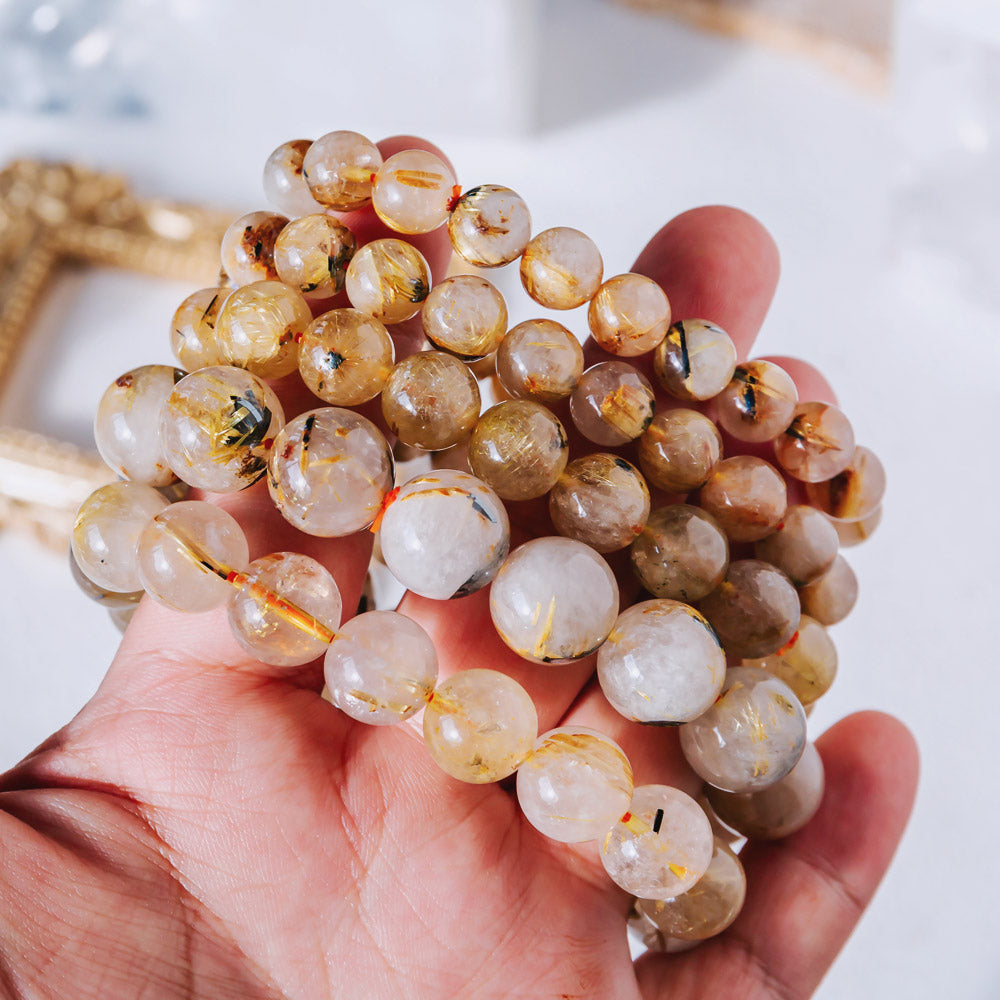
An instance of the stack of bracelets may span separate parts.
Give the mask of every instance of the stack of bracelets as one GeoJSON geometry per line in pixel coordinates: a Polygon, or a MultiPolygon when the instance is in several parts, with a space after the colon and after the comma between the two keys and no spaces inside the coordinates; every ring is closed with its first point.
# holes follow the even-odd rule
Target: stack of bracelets
{"type": "Polygon", "coordinates": [[[75,571],[85,590],[121,615],[145,594],[181,612],[203,612],[226,603],[234,637],[258,661],[288,668],[324,657],[329,701],[352,718],[371,725],[395,724],[422,710],[425,747],[445,772],[466,783],[496,782],[514,774],[521,811],[540,832],[563,843],[597,840],[608,876],[637,898],[631,921],[650,945],[706,938],[728,927],[742,905],[746,880],[734,849],[742,837],[782,837],[808,822],[822,798],[823,764],[807,737],[805,711],[833,682],[838,657],[826,629],[851,611],[857,579],[837,549],[865,538],[878,521],[885,480],[882,467],[835,405],[798,400],[794,382],[781,366],[762,360],[740,363],[727,332],[704,318],[674,319],[661,286],[638,273],[603,279],[603,258],[588,236],[567,227],[532,234],[528,208],[511,188],[487,184],[461,192],[448,164],[420,148],[383,158],[374,143],[351,131],[279,146],[264,167],[265,194],[285,215],[257,211],[235,221],[223,239],[221,285],[191,294],[174,314],[171,343],[181,366],[146,365],[117,377],[100,402],[94,430],[101,455],[124,479],[95,491],[81,506],[71,539],[75,571]],[[250,561],[247,539],[234,517],[209,501],[177,499],[177,481],[211,493],[239,491],[265,476],[276,508],[298,530],[324,538],[377,530],[381,559],[402,586],[423,597],[447,601],[491,585],[490,610],[498,636],[518,655],[536,664],[561,664],[596,653],[598,680],[610,704],[628,720],[678,727],[683,755],[706,785],[701,801],[663,784],[634,787],[630,762],[614,741],[587,728],[563,727],[538,736],[536,710],[524,687],[498,670],[464,669],[438,685],[435,645],[418,623],[392,610],[361,613],[344,624],[338,587],[326,568],[306,555],[281,551],[250,561]],[[587,369],[579,340],[558,321],[534,318],[508,330],[505,298],[481,273],[458,273],[433,286],[425,257],[404,238],[377,239],[360,247],[338,215],[369,205],[396,234],[427,233],[446,223],[453,249],[474,271],[519,262],[522,285],[532,300],[552,310],[586,305],[590,335],[610,358],[587,369]],[[433,453],[466,442],[469,471],[434,469],[395,486],[393,449],[375,423],[351,409],[379,396],[386,426],[401,444],[433,453]],[[505,503],[547,496],[555,536],[530,540],[512,551],[505,503]],[[578,433],[603,449],[638,441],[638,467],[610,449],[569,461],[565,427],[547,405],[566,399],[578,433]],[[296,371],[324,405],[287,421],[268,381],[296,371]],[[724,458],[720,427],[736,442],[772,443],[775,463],[803,487],[807,504],[789,504],[784,474],[753,454],[724,458]],[[619,585],[603,554],[627,548],[645,597],[619,613],[619,585]],[[395,364],[389,327],[419,314],[430,347],[395,364]],[[506,398],[481,414],[480,386],[469,364],[492,355],[506,398]],[[651,352],[654,376],[673,402],[658,405],[651,382],[628,360],[651,352]],[[649,485],[678,501],[651,510],[649,485]],[[344,290],[352,307],[330,309],[330,299],[344,290]]]}

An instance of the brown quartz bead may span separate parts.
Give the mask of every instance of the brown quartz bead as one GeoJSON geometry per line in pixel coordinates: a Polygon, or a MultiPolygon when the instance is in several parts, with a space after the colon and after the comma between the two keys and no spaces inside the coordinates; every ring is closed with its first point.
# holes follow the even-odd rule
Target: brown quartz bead
{"type": "Polygon", "coordinates": [[[853,608],[858,596],[858,582],[855,573],[843,556],[838,555],[827,572],[810,583],[798,589],[802,610],[824,625],[829,626],[837,623],[844,619],[853,608]]]}
{"type": "Polygon", "coordinates": [[[886,485],[885,471],[878,457],[867,447],[857,446],[847,467],[829,480],[817,483],[807,483],[805,489],[810,503],[830,517],[845,522],[859,521],[869,516],[882,502],[886,485]]]}
{"type": "Polygon", "coordinates": [[[649,426],[655,412],[655,396],[649,381],[633,366],[619,360],[596,364],[584,373],[570,398],[571,417],[578,430],[590,441],[606,447],[614,447],[635,439],[649,426]]]}
{"type": "Polygon", "coordinates": [[[653,350],[664,338],[670,323],[671,310],[667,296],[656,282],[643,275],[629,273],[616,276],[604,282],[590,303],[588,310],[588,323],[594,340],[605,351],[623,357],[637,356],[653,350]]]}
{"type": "Polygon", "coordinates": [[[784,516],[773,533],[757,541],[755,545],[755,554],[757,558],[771,563],[783,571],[796,586],[801,586],[820,576],[830,568],[836,556],[839,546],[837,534],[828,518],[813,508],[805,505],[791,505],[785,512],[784,516]]]}
{"type": "Polygon", "coordinates": [[[343,290],[348,266],[356,248],[355,236],[347,227],[329,215],[318,213],[304,216],[288,223],[277,238],[274,249],[275,266],[280,280],[298,289],[302,294],[318,298],[330,298],[343,290]]]}
{"type": "Polygon", "coordinates": [[[441,450],[453,446],[470,435],[479,417],[481,400],[476,378],[462,361],[444,352],[425,351],[410,356],[398,364],[391,373],[382,394],[382,411],[387,424],[394,434],[406,444],[426,450],[441,450]]]}
{"type": "Polygon", "coordinates": [[[792,419],[785,431],[774,439],[774,448],[777,461],[791,476],[808,483],[816,483],[830,479],[848,467],[855,452],[854,432],[846,416],[835,405],[819,402],[806,402],[797,404],[792,419]]]}
{"type": "Polygon", "coordinates": [[[568,397],[577,386],[584,369],[584,357],[581,345],[571,332],[558,322],[544,319],[535,319],[520,323],[508,332],[498,347],[496,358],[496,368],[499,379],[505,390],[513,396],[533,399],[547,404],[568,397]]]}
{"type": "Polygon", "coordinates": [[[730,540],[736,542],[755,541],[773,532],[785,513],[787,505],[787,490],[783,476],[769,463],[753,456],[742,455],[722,460],[714,468],[700,492],[700,503],[720,524],[730,540]]]}
{"type": "Polygon", "coordinates": [[[605,453],[595,453],[577,459],[570,463],[551,491],[548,508],[558,534],[581,541],[602,553],[615,551],[629,545],[641,532],[649,515],[650,503],[648,488],[638,469],[623,458],[605,453]]]}
{"type": "Polygon", "coordinates": [[[631,557],[633,568],[642,585],[655,596],[691,603],[704,597],[717,587],[724,577],[729,559],[729,546],[724,532],[713,517],[699,508],[684,503],[653,510],[642,531],[632,544],[631,557]]]}
{"type": "Polygon", "coordinates": [[[274,255],[276,240],[289,220],[283,215],[262,211],[250,213],[239,218],[230,225],[223,237],[221,244],[221,261],[223,269],[232,282],[237,286],[264,280],[276,280],[278,275],[275,265],[274,255]]]}
{"type": "Polygon", "coordinates": [[[716,412],[719,423],[730,435],[741,441],[760,442],[771,440],[785,429],[791,421],[798,398],[795,383],[785,370],[778,365],[764,360],[752,360],[736,366],[731,382],[715,398],[716,412]]]}
{"type": "Polygon", "coordinates": [[[715,424],[707,417],[695,410],[678,408],[657,413],[639,440],[639,463],[648,481],[654,486],[667,492],[686,493],[702,486],[722,456],[722,439],[715,424]]]}
{"type": "Polygon", "coordinates": [[[490,282],[475,275],[456,275],[441,282],[432,289],[422,307],[422,325],[427,338],[437,347],[468,361],[477,360],[497,350],[507,330],[507,309],[503,296],[490,282]]]}
{"type": "Polygon", "coordinates": [[[830,520],[839,538],[841,547],[845,548],[854,546],[867,540],[878,527],[882,520],[883,508],[881,505],[861,520],[851,521],[830,520]]]}
{"type": "Polygon", "coordinates": [[[788,579],[781,571],[767,563],[756,560],[739,560],[730,563],[724,580],[713,592],[699,602],[698,607],[715,629],[727,653],[742,658],[760,658],[774,653],[788,642],[798,627],[800,618],[799,597],[788,579]]]}
{"type": "Polygon", "coordinates": [[[706,400],[718,394],[732,379],[737,359],[736,348],[728,334],[718,326],[705,320],[692,319],[674,322],[663,341],[657,346],[653,357],[654,371],[659,382],[670,395],[681,400],[706,400]]]}
{"type": "Polygon", "coordinates": [[[838,661],[836,649],[824,626],[804,612],[800,619],[799,627],[785,646],[767,657],[756,659],[745,659],[742,665],[762,668],[780,678],[790,687],[804,707],[813,703],[829,689],[836,676],[838,661]]]}
{"type": "Polygon", "coordinates": [[[546,407],[528,400],[508,400],[493,406],[480,418],[469,441],[468,460],[473,473],[489,485],[503,500],[525,500],[542,496],[556,484],[568,461],[568,445],[562,424],[546,407]]]}
{"type": "Polygon", "coordinates": [[[530,240],[523,252],[520,267],[521,281],[529,296],[545,307],[553,309],[571,309],[589,301],[599,289],[603,273],[603,262],[596,244],[582,232],[568,227],[557,227],[543,231],[530,240]]]}

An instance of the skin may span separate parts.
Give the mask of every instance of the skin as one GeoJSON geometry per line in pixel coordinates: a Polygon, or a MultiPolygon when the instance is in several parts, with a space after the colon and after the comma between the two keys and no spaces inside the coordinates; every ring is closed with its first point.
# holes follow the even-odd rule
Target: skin
{"type": "MultiPolygon", "coordinates": [[[[809,996],[847,938],[889,863],[911,808],[918,772],[915,745],[902,723],[875,712],[852,715],[818,739],[828,780],[821,811],[803,831],[779,843],[749,846],[745,854],[749,887],[745,909],[729,932],[687,954],[645,956],[633,967],[623,931],[630,900],[606,878],[595,843],[571,846],[547,841],[524,820],[508,787],[462,785],[435,769],[414,726],[365,728],[320,699],[321,664],[290,671],[255,663],[230,639],[223,612],[181,616],[147,600],[142,603],[99,690],[75,719],[0,780],[0,996],[8,998],[285,998],[560,998],[616,1000],[734,996],[790,998],[809,996]]],[[[559,724],[590,725],[618,740],[633,761],[636,782],[698,787],[677,751],[676,731],[632,725],[611,711],[592,678],[593,660],[545,671],[516,659],[490,629],[485,592],[460,600],[439,604],[408,595],[401,609],[425,625],[438,647],[443,675],[476,665],[505,670],[524,684],[538,707],[540,731],[559,724]]],[[[756,220],[730,208],[705,208],[683,214],[662,228],[638,258],[636,269],[662,282],[678,316],[710,316],[731,333],[745,357],[770,303],[779,272],[775,245],[756,220]]],[[[369,533],[335,541],[302,536],[281,519],[262,485],[212,500],[228,508],[247,529],[252,557],[279,550],[303,551],[324,562],[336,576],[346,607],[356,606],[372,541],[369,533]]],[[[803,397],[833,398],[821,375],[800,362],[787,362],[803,397]]],[[[424,237],[424,251],[439,274],[446,259],[445,234],[424,237]]],[[[291,414],[315,404],[289,383],[281,387],[291,414]]],[[[522,537],[538,522],[530,506],[514,515],[522,537]]],[[[382,145],[385,152],[427,143],[403,136],[382,145]]],[[[357,219],[365,240],[378,234],[371,219],[357,219]]]]}

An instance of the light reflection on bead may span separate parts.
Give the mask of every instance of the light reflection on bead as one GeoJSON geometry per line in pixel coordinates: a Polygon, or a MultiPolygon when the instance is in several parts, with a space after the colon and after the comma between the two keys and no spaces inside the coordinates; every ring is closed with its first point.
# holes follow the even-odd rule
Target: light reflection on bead
{"type": "Polygon", "coordinates": [[[388,238],[373,241],[357,250],[348,267],[345,283],[346,292],[351,303],[358,310],[387,324],[399,323],[416,315],[431,289],[431,277],[429,265],[420,252],[402,240],[388,238]]]}
{"type": "Polygon", "coordinates": [[[587,236],[578,230],[566,227],[557,227],[543,231],[530,240],[523,252],[520,267],[520,275],[522,284],[530,297],[545,307],[555,309],[571,309],[583,304],[592,298],[600,286],[603,274],[603,262],[596,244],[587,236]]]}
{"type": "Polygon", "coordinates": [[[769,656],[757,659],[744,659],[743,665],[764,669],[781,679],[790,687],[804,707],[810,705],[829,690],[836,676],[838,660],[836,649],[825,628],[808,614],[802,614],[798,628],[788,643],[769,656]]]}
{"type": "Polygon", "coordinates": [[[426,233],[438,228],[448,217],[449,204],[453,196],[456,180],[454,173],[439,157],[424,149],[412,149],[399,152],[389,157],[378,170],[372,187],[372,205],[379,218],[392,230],[406,234],[426,233]]]}
{"type": "Polygon", "coordinates": [[[186,371],[192,372],[204,367],[222,363],[215,335],[215,329],[219,313],[231,289],[220,287],[213,287],[194,292],[183,301],[174,314],[171,326],[171,346],[175,356],[186,371]]]}
{"type": "Polygon", "coordinates": [[[422,322],[425,335],[437,347],[466,360],[476,360],[496,351],[507,331],[507,309],[502,295],[491,283],[475,275],[457,275],[441,282],[432,289],[422,307],[422,322]]]}
{"type": "Polygon", "coordinates": [[[792,419],[786,430],[774,440],[774,449],[778,463],[792,476],[805,482],[820,482],[834,477],[848,466],[855,452],[854,432],[848,419],[837,407],[821,402],[806,402],[797,404],[792,419]]]}
{"type": "Polygon", "coordinates": [[[617,360],[596,364],[584,372],[570,399],[571,416],[577,428],[588,440],[606,447],[614,447],[635,439],[651,424],[655,410],[655,396],[649,381],[632,365],[617,360]]]}
{"type": "Polygon", "coordinates": [[[728,334],[715,324],[699,318],[674,322],[666,337],[655,350],[653,360],[656,377],[662,386],[670,395],[682,400],[706,400],[718,394],[732,379],[737,359],[736,348],[728,334]]]}
{"type": "Polygon", "coordinates": [[[648,481],[657,488],[668,492],[687,493],[702,486],[722,456],[722,439],[716,426],[710,419],[697,411],[682,407],[658,412],[639,439],[639,464],[648,481]]]}
{"type": "Polygon", "coordinates": [[[536,319],[522,322],[509,331],[497,349],[496,368],[501,384],[513,397],[528,398],[545,403],[555,402],[570,395],[577,385],[584,370],[584,356],[580,343],[563,325],[551,320],[536,319]]]}
{"type": "Polygon", "coordinates": [[[372,178],[382,165],[382,157],[377,147],[369,140],[356,132],[342,130],[328,133],[313,142],[304,156],[303,173],[312,196],[320,203],[340,211],[350,211],[363,207],[371,198],[372,178]]]}
{"type": "Polygon", "coordinates": [[[348,265],[356,249],[356,241],[352,232],[336,219],[324,214],[311,214],[290,222],[277,237],[274,250],[275,269],[280,280],[298,290],[301,294],[317,298],[329,298],[343,290],[348,265]]]}
{"type": "Polygon", "coordinates": [[[223,269],[234,285],[243,285],[253,282],[277,279],[278,275],[274,263],[274,248],[276,239],[289,220],[285,216],[268,212],[253,212],[236,219],[228,228],[222,239],[221,248],[221,260],[223,269]]]}
{"type": "Polygon", "coordinates": [[[299,139],[280,144],[268,157],[263,170],[263,188],[267,201],[282,213],[293,218],[317,212],[323,208],[312,196],[303,175],[303,162],[312,140],[299,139]]]}
{"type": "Polygon", "coordinates": [[[667,296],[656,282],[642,275],[629,273],[616,276],[604,282],[590,302],[588,310],[588,324],[595,342],[605,351],[623,357],[639,356],[652,350],[665,338],[670,322],[671,311],[667,296]]]}
{"type": "Polygon", "coordinates": [[[464,192],[455,205],[448,220],[448,228],[453,250],[468,262],[478,267],[497,267],[511,262],[522,254],[530,239],[531,221],[527,206],[523,199],[511,189],[496,185],[481,185],[464,192]]]}

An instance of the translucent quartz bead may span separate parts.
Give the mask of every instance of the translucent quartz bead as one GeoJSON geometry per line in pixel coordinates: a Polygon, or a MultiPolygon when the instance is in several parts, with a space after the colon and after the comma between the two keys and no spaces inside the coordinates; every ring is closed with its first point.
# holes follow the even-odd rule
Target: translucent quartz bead
{"type": "Polygon", "coordinates": [[[769,441],[786,429],[792,418],[798,398],[795,383],[785,370],[776,364],[762,360],[752,360],[736,366],[732,380],[720,391],[715,400],[717,418],[721,426],[737,440],[755,442],[769,441]]]}
{"type": "Polygon", "coordinates": [[[281,281],[297,289],[300,293],[318,298],[331,297],[343,290],[348,266],[356,248],[356,241],[352,232],[336,219],[324,214],[310,214],[290,222],[279,235],[275,243],[274,258],[277,274],[281,281]]]}
{"type": "Polygon", "coordinates": [[[655,374],[661,385],[670,395],[682,400],[707,400],[718,394],[732,380],[737,358],[736,348],[728,334],[718,326],[705,320],[693,319],[674,322],[664,339],[655,350],[653,360],[655,374]]]}
{"type": "Polygon", "coordinates": [[[331,574],[317,561],[300,553],[280,552],[267,555],[253,561],[237,583],[239,588],[230,597],[228,608],[229,623],[236,639],[248,652],[262,662],[277,666],[296,666],[310,662],[324,653],[340,623],[342,611],[340,592],[331,574]]]}
{"type": "Polygon", "coordinates": [[[399,323],[416,315],[429,292],[431,285],[430,267],[419,251],[404,241],[390,238],[373,241],[360,248],[354,255],[348,267],[345,286],[349,300],[355,308],[387,324],[399,323]]]}
{"type": "Polygon", "coordinates": [[[711,861],[704,875],[690,889],[672,898],[661,900],[637,899],[635,906],[638,914],[651,922],[662,935],[683,941],[701,941],[719,934],[732,924],[742,908],[746,893],[746,878],[742,864],[728,844],[716,837],[711,861]]]}
{"type": "Polygon", "coordinates": [[[278,281],[258,281],[235,290],[226,300],[219,314],[215,332],[219,353],[225,363],[246,369],[262,378],[278,378],[293,372],[298,366],[299,340],[312,319],[311,310],[302,295],[295,289],[278,281]]]}
{"type": "Polygon", "coordinates": [[[406,616],[390,611],[372,611],[354,617],[340,629],[328,648],[325,657],[325,679],[332,703],[352,718],[370,725],[394,724],[409,717],[423,707],[434,687],[438,672],[438,661],[434,644],[423,628],[406,616]]]}
{"type": "Polygon", "coordinates": [[[867,516],[855,521],[847,521],[835,520],[831,522],[836,532],[842,547],[849,547],[859,544],[868,539],[881,523],[883,510],[881,505],[867,516]]]}
{"type": "Polygon", "coordinates": [[[247,371],[227,366],[210,366],[188,375],[176,385],[164,408],[161,439],[168,464],[182,480],[192,486],[216,492],[234,492],[253,484],[265,473],[268,449],[284,423],[283,410],[274,392],[261,380],[247,371]]]}
{"type": "Polygon", "coordinates": [[[521,685],[506,675],[492,670],[472,669],[459,672],[440,684],[431,695],[423,716],[424,740],[434,760],[449,775],[465,782],[481,784],[499,781],[514,772],[530,752],[537,735],[537,714],[531,698],[521,685]]]}
{"type": "Polygon", "coordinates": [[[462,361],[446,353],[437,351],[424,351],[410,356],[395,366],[382,392],[382,412],[389,429],[405,444],[426,450],[439,450],[451,447],[467,437],[475,426],[480,414],[481,399],[476,378],[462,361]]]}
{"type": "Polygon", "coordinates": [[[367,205],[371,197],[373,178],[383,163],[381,153],[371,141],[356,132],[342,130],[328,133],[312,143],[305,155],[303,163],[303,173],[312,196],[320,203],[341,211],[350,211],[367,205]]]}
{"type": "Polygon", "coordinates": [[[792,420],[784,432],[774,439],[774,449],[778,463],[792,476],[805,482],[820,482],[834,477],[849,465],[855,450],[854,432],[848,419],[837,407],[822,402],[807,402],[796,405],[792,420]]]}
{"type": "Polygon", "coordinates": [[[514,397],[525,397],[547,403],[554,402],[569,396],[577,385],[584,370],[584,357],[581,345],[573,334],[562,325],[552,320],[535,319],[518,324],[507,333],[497,350],[496,368],[501,384],[514,397]]]}
{"type": "Polygon", "coordinates": [[[510,537],[509,522],[505,508],[493,490],[474,476],[455,470],[442,470],[414,477],[405,483],[383,513],[379,529],[379,538],[383,560],[396,579],[411,591],[425,597],[440,600],[464,596],[484,587],[495,577],[509,550],[510,537]]]}
{"type": "Polygon", "coordinates": [[[732,792],[758,791],[786,776],[798,761],[806,744],[806,718],[803,708],[786,684],[766,671],[748,667],[732,667],[727,672],[722,694],[706,712],[680,728],[680,745],[686,759],[695,772],[711,785],[732,792]]]}
{"type": "Polygon", "coordinates": [[[493,406],[481,417],[473,430],[468,449],[468,460],[473,473],[489,485],[505,500],[524,500],[542,496],[553,488],[566,466],[568,455],[568,444],[562,424],[545,406],[528,400],[508,400],[493,406]]]}
{"type": "Polygon", "coordinates": [[[700,488],[722,456],[722,440],[716,425],[707,417],[695,410],[679,408],[658,412],[639,439],[639,463],[650,484],[668,492],[685,493],[700,488]]]}
{"type": "Polygon", "coordinates": [[[817,812],[822,801],[825,779],[822,759],[812,743],[807,743],[799,761],[786,776],[763,790],[749,793],[731,793],[708,787],[707,794],[712,806],[723,821],[751,839],[775,839],[787,836],[803,828],[817,812]]]}
{"type": "Polygon", "coordinates": [[[219,287],[200,289],[185,298],[174,314],[171,326],[171,346],[174,354],[184,369],[191,372],[207,366],[222,364],[215,336],[215,329],[219,313],[231,289],[219,287]]]}
{"type": "Polygon", "coordinates": [[[354,309],[342,308],[324,313],[311,322],[303,334],[299,349],[298,365],[302,380],[312,393],[328,403],[339,406],[357,406],[377,396],[385,386],[393,367],[394,346],[386,328],[382,323],[354,309]]]}
{"type": "Polygon", "coordinates": [[[234,285],[243,285],[264,280],[275,280],[278,276],[274,261],[274,247],[279,234],[289,221],[285,216],[268,212],[253,212],[236,219],[224,233],[221,244],[221,266],[234,285]]]}
{"type": "Polygon", "coordinates": [[[507,331],[507,309],[503,296],[489,281],[474,275],[458,275],[444,280],[432,289],[422,307],[422,325],[427,338],[437,347],[467,360],[476,360],[496,351],[507,331]]]}
{"type": "Polygon", "coordinates": [[[610,552],[626,547],[640,534],[647,520],[650,509],[650,496],[645,481],[637,468],[623,458],[608,453],[595,453],[573,460],[552,488],[549,499],[549,511],[554,527],[559,534],[581,541],[601,552],[610,552]]]}
{"type": "Polygon", "coordinates": [[[829,689],[835,679],[838,661],[835,645],[825,629],[819,622],[803,613],[797,630],[787,644],[771,655],[760,659],[745,659],[743,665],[761,668],[778,677],[786,683],[796,695],[802,705],[807,706],[813,703],[829,689]]]}
{"type": "Polygon", "coordinates": [[[802,505],[791,505],[787,510],[773,533],[757,541],[755,545],[755,554],[758,559],[768,562],[782,570],[797,587],[813,580],[827,571],[836,557],[839,546],[836,532],[829,520],[813,507],[802,505]]]}
{"type": "Polygon", "coordinates": [[[227,580],[229,571],[244,571],[249,563],[249,547],[244,533],[237,521],[224,509],[203,501],[183,501],[174,504],[159,513],[147,524],[138,541],[139,574],[142,585],[150,595],[161,603],[185,612],[204,612],[223,604],[232,592],[227,580]]]}
{"type": "Polygon", "coordinates": [[[602,349],[618,356],[629,357],[641,355],[654,349],[665,337],[670,324],[671,310],[667,296],[655,281],[643,275],[628,273],[613,277],[604,282],[591,300],[588,310],[588,322],[593,338],[602,349]]]}
{"type": "Polygon", "coordinates": [[[166,462],[160,442],[160,422],[162,410],[175,385],[187,373],[167,365],[145,365],[127,372],[115,380],[102,396],[95,419],[94,434],[97,449],[108,466],[125,478],[153,486],[165,486],[175,481],[175,475],[166,462]]]}
{"type": "Polygon", "coordinates": [[[800,610],[798,595],[787,577],[779,570],[767,563],[756,560],[738,560],[730,563],[724,580],[714,591],[700,601],[699,608],[717,632],[727,653],[743,658],[763,657],[775,652],[789,641],[799,624],[800,610]]]}
{"type": "Polygon", "coordinates": [[[760,458],[747,455],[741,455],[719,461],[700,490],[699,504],[716,519],[732,542],[754,541],[772,533],[780,523],[787,507],[787,490],[784,479],[774,466],[760,458]]]}
{"type": "Polygon", "coordinates": [[[580,727],[560,727],[540,736],[530,755],[517,770],[517,796],[522,812],[532,825],[546,836],[563,843],[576,843],[602,838],[629,808],[633,792],[633,779],[631,766],[623,751],[615,742],[599,733],[580,727]]]}
{"type": "Polygon", "coordinates": [[[372,523],[393,483],[393,462],[387,442],[376,426],[360,414],[342,408],[326,407],[301,414],[287,424],[276,438],[268,459],[268,486],[273,501],[287,521],[308,534],[325,537],[339,537],[354,533],[372,523]]]}
{"type": "Polygon", "coordinates": [[[438,228],[448,217],[449,205],[455,193],[456,179],[452,170],[436,155],[424,149],[412,149],[399,152],[389,157],[377,171],[372,187],[372,205],[378,215],[387,226],[395,231],[407,234],[426,233],[438,228]]]}
{"type": "Polygon", "coordinates": [[[694,799],[677,789],[662,785],[646,785],[635,788],[630,808],[607,834],[602,846],[601,857],[605,869],[614,882],[631,894],[644,898],[670,898],[686,891],[706,873],[713,855],[714,839],[707,816],[694,799]]]}
{"type": "Polygon", "coordinates": [[[721,689],[726,673],[726,658],[719,640],[705,618],[692,607],[672,600],[658,599],[636,604],[621,614],[598,653],[597,664],[599,682],[610,704],[625,717],[642,723],[673,724],[686,722],[699,716],[711,706],[721,689]]]}
{"type": "Polygon", "coordinates": [[[802,610],[825,626],[836,624],[845,618],[853,608],[858,596],[858,582],[855,573],[843,556],[838,554],[830,568],[826,573],[799,589],[802,610]]]}
{"type": "Polygon", "coordinates": [[[847,467],[829,480],[817,483],[807,483],[805,489],[810,503],[832,518],[847,522],[862,520],[878,508],[884,496],[886,485],[885,471],[878,457],[867,447],[857,446],[847,467]]]}
{"type": "Polygon", "coordinates": [[[141,586],[138,570],[137,542],[148,521],[169,505],[156,489],[143,484],[125,481],[108,484],[93,492],[80,507],[74,523],[71,539],[72,553],[78,567],[93,583],[112,592],[127,593],[139,590],[141,586]]]}
{"type": "Polygon", "coordinates": [[[69,549],[69,565],[72,578],[80,590],[90,599],[102,605],[110,611],[134,609],[145,593],[142,589],[124,593],[118,592],[98,585],[83,573],[78,564],[74,555],[72,547],[69,549]]]}
{"type": "Polygon", "coordinates": [[[570,398],[571,416],[577,428],[588,440],[603,446],[618,446],[636,438],[650,425],[655,411],[655,396],[649,381],[634,367],[624,362],[611,361],[596,364],[584,372],[570,398]]]}
{"type": "Polygon", "coordinates": [[[531,224],[530,213],[524,200],[514,191],[506,187],[495,185],[481,185],[465,192],[455,204],[448,221],[448,230],[452,246],[456,253],[469,263],[481,267],[496,267],[512,262],[522,254],[530,239],[531,224]]]}
{"type": "Polygon", "coordinates": [[[603,262],[596,244],[586,235],[575,229],[557,226],[539,233],[528,242],[521,257],[520,274],[522,284],[530,297],[545,307],[555,309],[571,309],[589,301],[600,288],[603,272],[603,262]]]}
{"type": "Polygon", "coordinates": [[[579,541],[558,537],[542,537],[523,544],[510,555],[498,573],[491,589],[490,608],[493,622],[502,640],[519,655],[536,663],[561,662],[579,659],[594,651],[606,638],[617,618],[619,596],[617,584],[608,564],[592,549],[579,541]]]}
{"type": "Polygon", "coordinates": [[[657,597],[673,599],[689,603],[701,599],[717,587],[724,577],[729,559],[729,546],[725,534],[713,517],[697,507],[681,504],[658,508],[651,513],[643,530],[632,544],[631,561],[637,576],[644,587],[657,597]]]}
{"type": "Polygon", "coordinates": [[[312,196],[303,174],[303,164],[306,153],[312,144],[311,140],[299,139],[283,143],[272,152],[265,163],[263,174],[263,189],[267,201],[281,212],[292,218],[318,212],[322,207],[312,196]]]}

